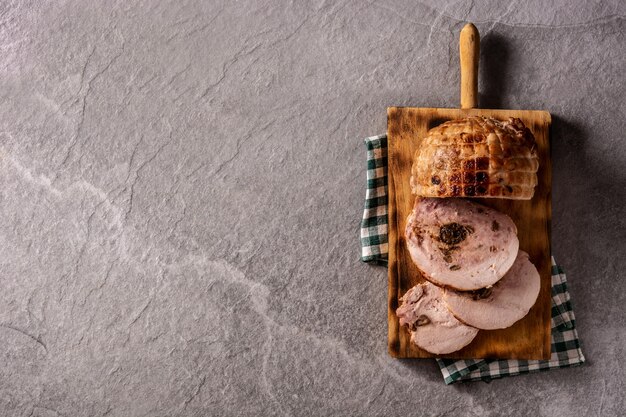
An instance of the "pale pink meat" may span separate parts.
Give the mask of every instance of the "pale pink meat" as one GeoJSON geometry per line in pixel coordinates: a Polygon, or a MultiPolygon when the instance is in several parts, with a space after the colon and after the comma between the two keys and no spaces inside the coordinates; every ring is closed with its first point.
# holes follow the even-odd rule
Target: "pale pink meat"
{"type": "Polygon", "coordinates": [[[444,354],[454,352],[469,344],[478,333],[477,329],[463,324],[452,315],[442,299],[442,289],[426,281],[408,290],[402,298],[402,304],[396,311],[401,326],[407,325],[411,335],[411,342],[423,349],[434,354],[444,354]]]}
{"type": "Polygon", "coordinates": [[[489,330],[506,328],[511,326],[516,322],[526,316],[536,301],[540,291],[540,276],[536,268],[531,262],[527,253],[520,250],[514,263],[505,276],[491,287],[473,292],[460,292],[446,290],[443,298],[451,312],[461,321],[476,328],[489,330]]]}
{"type": "Polygon", "coordinates": [[[413,261],[423,273],[425,278],[438,285],[465,291],[478,289],[492,285],[504,276],[515,260],[519,247],[516,227],[511,218],[500,212],[465,199],[449,198],[417,198],[412,212],[408,218],[405,233],[409,252],[413,261]]]}

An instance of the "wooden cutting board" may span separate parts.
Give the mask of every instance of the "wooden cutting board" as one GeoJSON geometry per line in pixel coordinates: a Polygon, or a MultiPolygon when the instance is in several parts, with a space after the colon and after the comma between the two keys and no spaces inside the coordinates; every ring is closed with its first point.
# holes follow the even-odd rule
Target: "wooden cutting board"
{"type": "Polygon", "coordinates": [[[478,30],[471,24],[467,24],[461,32],[460,53],[461,59],[461,109],[393,107],[388,108],[388,161],[389,227],[388,312],[388,346],[390,355],[400,358],[418,358],[435,357],[458,358],[546,359],[550,358],[551,304],[551,253],[550,249],[551,205],[551,172],[549,135],[551,120],[550,114],[544,111],[520,110],[499,110],[477,109],[477,84],[479,41],[478,30]],[[406,326],[400,327],[395,311],[400,304],[400,298],[408,289],[424,280],[420,272],[411,260],[406,244],[404,229],[415,199],[411,192],[409,182],[414,154],[428,130],[448,120],[471,116],[478,115],[504,120],[510,117],[519,117],[533,133],[537,141],[539,161],[538,183],[532,200],[480,199],[474,200],[509,215],[517,226],[521,249],[529,253],[530,259],[537,268],[541,277],[541,287],[539,297],[527,316],[507,329],[491,331],[481,330],[471,344],[460,350],[448,355],[433,355],[410,343],[410,336],[406,326]]]}

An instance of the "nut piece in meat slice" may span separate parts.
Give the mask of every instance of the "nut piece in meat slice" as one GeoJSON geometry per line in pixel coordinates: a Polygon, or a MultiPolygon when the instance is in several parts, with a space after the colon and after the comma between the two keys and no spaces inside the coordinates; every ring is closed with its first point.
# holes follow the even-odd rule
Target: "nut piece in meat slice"
{"type": "Polygon", "coordinates": [[[416,198],[413,210],[408,218],[405,233],[408,249],[412,260],[423,273],[424,277],[435,284],[463,291],[475,290],[493,285],[506,273],[515,260],[519,246],[516,227],[511,218],[500,212],[477,203],[465,199],[445,198],[416,198]]]}
{"type": "Polygon", "coordinates": [[[454,316],[464,323],[480,329],[490,330],[507,328],[527,315],[529,311],[536,301],[540,290],[540,276],[534,265],[530,262],[528,254],[520,250],[514,264],[502,279],[489,288],[471,292],[461,292],[446,290],[443,295],[443,299],[454,316]]]}
{"type": "Polygon", "coordinates": [[[514,118],[504,121],[477,116],[448,121],[429,130],[415,154],[412,168],[411,189],[415,195],[425,197],[467,197],[521,199],[532,199],[537,182],[537,172],[539,164],[536,141],[532,133],[520,119],[514,118]]]}
{"type": "Polygon", "coordinates": [[[426,281],[408,290],[402,298],[402,304],[396,311],[401,326],[406,325],[409,329],[411,336],[411,342],[423,349],[434,354],[442,354],[451,353],[461,349],[470,343],[478,333],[477,329],[463,324],[452,315],[442,300],[443,293],[442,289],[426,281]]]}

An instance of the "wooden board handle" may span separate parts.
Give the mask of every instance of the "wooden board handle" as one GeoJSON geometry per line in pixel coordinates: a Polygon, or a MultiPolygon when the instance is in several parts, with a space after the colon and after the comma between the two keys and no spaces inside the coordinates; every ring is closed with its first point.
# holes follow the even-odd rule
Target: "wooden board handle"
{"type": "Polygon", "coordinates": [[[461,108],[464,109],[476,108],[478,105],[478,68],[480,45],[480,36],[478,30],[472,23],[467,23],[460,32],[460,57],[461,79],[461,108]]]}

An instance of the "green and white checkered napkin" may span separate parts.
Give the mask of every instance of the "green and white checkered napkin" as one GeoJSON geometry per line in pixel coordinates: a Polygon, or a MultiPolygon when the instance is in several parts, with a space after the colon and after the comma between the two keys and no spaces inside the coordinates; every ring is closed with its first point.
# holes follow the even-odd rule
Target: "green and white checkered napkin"
{"type": "MultiPolygon", "coordinates": [[[[551,358],[547,360],[498,360],[480,359],[462,360],[436,359],[446,384],[464,381],[489,380],[501,377],[579,365],[585,361],[580,345],[575,325],[575,319],[570,300],[565,275],[552,258],[552,325],[551,358]]],[[[388,247],[387,198],[387,139],[385,134],[364,139],[367,149],[367,185],[365,205],[361,227],[361,236],[362,260],[366,262],[387,265],[388,247]]]]}

